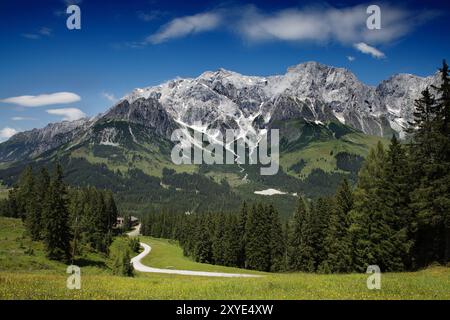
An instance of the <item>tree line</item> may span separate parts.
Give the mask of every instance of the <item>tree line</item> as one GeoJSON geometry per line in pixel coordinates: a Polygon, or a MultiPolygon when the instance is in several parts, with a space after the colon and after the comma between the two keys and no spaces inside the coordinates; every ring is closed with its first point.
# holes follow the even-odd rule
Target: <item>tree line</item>
{"type": "Polygon", "coordinates": [[[17,185],[11,190],[7,199],[0,202],[0,215],[9,217],[20,218],[24,221],[26,231],[33,241],[44,241],[47,256],[51,259],[67,262],[74,256],[81,254],[83,250],[94,250],[106,253],[113,237],[114,226],[116,222],[118,211],[111,191],[99,190],[93,187],[81,188],[69,188],[63,180],[63,171],[61,166],[57,164],[51,176],[45,166],[36,174],[31,166],[27,167],[21,175],[17,185]]]}
{"type": "Polygon", "coordinates": [[[228,214],[184,214],[152,213],[144,219],[142,233],[147,235],[178,240],[185,254],[200,262],[267,271],[298,271],[331,273],[365,271],[368,265],[378,265],[382,271],[395,271],[414,270],[436,262],[446,265],[450,260],[450,79],[445,60],[440,70],[441,84],[425,89],[415,104],[414,120],[409,124],[407,141],[401,144],[394,135],[388,147],[380,143],[370,151],[359,173],[356,186],[353,190],[347,180],[343,180],[332,197],[321,197],[315,200],[299,199],[297,208],[290,220],[282,224],[278,213],[271,205],[257,204],[249,206],[243,205],[240,213],[228,214]]]}

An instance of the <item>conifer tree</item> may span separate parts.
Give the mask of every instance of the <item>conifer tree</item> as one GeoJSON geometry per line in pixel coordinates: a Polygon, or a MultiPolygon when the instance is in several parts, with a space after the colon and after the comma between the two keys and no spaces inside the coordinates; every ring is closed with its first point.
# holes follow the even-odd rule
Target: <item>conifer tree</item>
{"type": "Polygon", "coordinates": [[[380,264],[380,257],[383,255],[381,242],[385,239],[384,222],[382,218],[381,205],[383,201],[378,192],[380,188],[383,175],[385,159],[386,158],[384,148],[380,142],[375,149],[371,149],[359,173],[358,183],[354,193],[354,208],[351,212],[351,225],[350,229],[351,235],[354,240],[354,262],[356,270],[364,272],[368,265],[380,265],[383,271],[387,271],[380,264]]]}
{"type": "Polygon", "coordinates": [[[51,259],[63,261],[68,261],[70,254],[70,234],[68,222],[69,222],[67,203],[67,192],[66,187],[63,181],[63,175],[61,166],[57,164],[52,182],[51,182],[48,196],[44,208],[44,219],[45,223],[44,230],[44,241],[46,246],[47,256],[51,259]]]}
{"type": "Polygon", "coordinates": [[[327,254],[326,259],[322,265],[321,268],[323,272],[331,272],[335,273],[344,272],[350,272],[352,268],[352,251],[349,230],[350,222],[349,213],[353,206],[353,197],[351,189],[347,179],[344,179],[338,188],[335,197],[335,207],[330,213],[330,218],[324,243],[324,246],[327,254]]]}
{"type": "Polygon", "coordinates": [[[309,265],[308,267],[309,271],[317,271],[322,263],[326,260],[327,254],[324,242],[325,240],[327,228],[329,221],[330,213],[333,209],[333,204],[331,199],[327,198],[319,198],[312,207],[307,219],[310,230],[310,236],[307,238],[306,245],[312,248],[313,269],[311,270],[309,265]]]}
{"type": "Polygon", "coordinates": [[[197,240],[195,245],[194,252],[194,257],[197,262],[206,263],[213,263],[212,250],[212,244],[209,227],[208,218],[200,220],[197,226],[196,231],[197,240]]]}
{"type": "Polygon", "coordinates": [[[224,263],[224,247],[225,219],[223,214],[215,214],[214,232],[212,242],[212,256],[214,264],[223,265],[224,263]]]}
{"type": "Polygon", "coordinates": [[[284,257],[285,249],[284,236],[283,231],[278,212],[276,211],[272,205],[267,207],[268,212],[270,221],[270,272],[278,272],[284,270],[284,257]]]}
{"type": "Polygon", "coordinates": [[[247,230],[246,229],[247,222],[248,216],[248,210],[246,202],[244,202],[241,209],[239,217],[238,226],[238,233],[237,238],[239,239],[240,245],[239,251],[238,254],[238,266],[245,268],[246,267],[246,263],[245,244],[247,240],[246,235],[247,230]]]}
{"type": "Polygon", "coordinates": [[[288,266],[290,270],[295,271],[303,269],[303,262],[304,258],[301,253],[305,249],[304,244],[304,237],[305,235],[301,233],[304,229],[304,225],[306,224],[307,214],[306,206],[302,197],[300,197],[298,201],[297,208],[294,214],[292,219],[291,226],[288,231],[288,266]]]}
{"type": "Polygon", "coordinates": [[[240,226],[239,221],[237,216],[233,214],[227,215],[224,232],[224,265],[236,267],[240,266],[239,265],[239,254],[241,249],[240,230],[240,226]]]}
{"type": "Polygon", "coordinates": [[[270,228],[271,218],[270,211],[261,204],[253,205],[248,214],[246,229],[246,268],[264,271],[270,271],[270,228]]]}
{"type": "Polygon", "coordinates": [[[437,100],[432,96],[428,89],[423,92],[421,97],[416,104],[415,118],[409,131],[412,137],[410,152],[412,172],[419,178],[415,182],[414,189],[411,193],[412,207],[417,217],[418,229],[414,251],[417,266],[422,266],[434,261],[445,263],[449,261],[450,249],[450,224],[449,220],[450,202],[449,196],[450,190],[450,134],[448,121],[450,92],[449,83],[448,66],[444,60],[443,66],[440,70],[441,76],[441,85],[434,88],[437,93],[437,100]]]}
{"type": "Polygon", "coordinates": [[[32,166],[28,166],[22,174],[20,178],[19,185],[19,191],[18,195],[20,202],[21,217],[25,221],[25,225],[30,236],[32,240],[40,240],[41,227],[40,223],[41,219],[41,209],[38,197],[38,190],[36,186],[36,180],[33,174],[32,166]]]}

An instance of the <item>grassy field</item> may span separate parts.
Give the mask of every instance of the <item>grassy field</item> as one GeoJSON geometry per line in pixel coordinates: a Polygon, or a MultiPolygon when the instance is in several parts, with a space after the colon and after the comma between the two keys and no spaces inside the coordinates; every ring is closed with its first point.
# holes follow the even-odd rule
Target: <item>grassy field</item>
{"type": "Polygon", "coordinates": [[[198,263],[183,255],[182,250],[175,242],[171,240],[151,238],[149,237],[140,237],[141,242],[146,243],[152,247],[152,252],[141,261],[146,265],[159,268],[185,270],[203,271],[214,272],[238,273],[265,274],[265,273],[254,271],[222,266],[198,263]]]}
{"type": "MultiPolygon", "coordinates": [[[[419,272],[403,273],[390,273],[382,275],[381,290],[370,291],[366,287],[367,274],[323,275],[298,273],[286,274],[265,274],[260,278],[215,278],[138,273],[132,278],[113,276],[108,268],[109,260],[104,256],[90,253],[75,263],[84,263],[81,267],[82,277],[82,290],[67,290],[66,285],[67,277],[64,264],[47,260],[44,254],[42,244],[30,242],[23,234],[24,230],[20,220],[0,218],[0,299],[450,299],[450,268],[434,267],[419,272]],[[33,254],[29,253],[29,248],[33,248],[33,254]]],[[[227,272],[249,272],[244,270],[196,263],[182,255],[181,249],[174,243],[166,240],[141,237],[141,241],[149,243],[153,250],[143,263],[156,267],[227,272]]],[[[123,245],[124,238],[118,238],[112,247],[123,245]]]]}
{"type": "Polygon", "coordinates": [[[339,172],[336,166],[336,160],[335,155],[341,152],[346,152],[366,157],[370,148],[375,147],[379,140],[384,144],[387,144],[388,140],[373,136],[365,135],[357,133],[352,133],[344,136],[340,139],[321,142],[314,142],[299,150],[281,155],[280,164],[287,169],[302,159],[306,162],[305,166],[302,170],[300,175],[291,171],[287,171],[288,174],[299,177],[303,179],[309,175],[313,169],[319,168],[326,172],[339,172]]]}

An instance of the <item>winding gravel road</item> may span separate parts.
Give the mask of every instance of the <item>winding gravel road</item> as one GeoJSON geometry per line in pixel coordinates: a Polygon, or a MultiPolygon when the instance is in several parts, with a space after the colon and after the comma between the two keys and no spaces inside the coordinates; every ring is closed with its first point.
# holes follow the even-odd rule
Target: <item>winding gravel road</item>
{"type": "Polygon", "coordinates": [[[131,263],[136,271],[151,273],[158,273],[173,274],[195,276],[218,277],[260,277],[259,275],[243,274],[228,273],[212,272],[194,271],[186,270],[180,270],[164,269],[149,267],[141,263],[141,260],[151,252],[151,247],[147,244],[141,242],[140,244],[145,250],[137,256],[131,259],[131,263]]]}

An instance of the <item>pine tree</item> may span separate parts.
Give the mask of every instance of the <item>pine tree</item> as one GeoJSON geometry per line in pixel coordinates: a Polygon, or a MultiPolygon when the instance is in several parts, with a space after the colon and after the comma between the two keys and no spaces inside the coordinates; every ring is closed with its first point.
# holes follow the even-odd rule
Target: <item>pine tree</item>
{"type": "Polygon", "coordinates": [[[279,215],[272,205],[267,208],[270,220],[270,272],[278,272],[284,270],[284,259],[285,247],[283,230],[281,224],[279,215]]]}
{"type": "Polygon", "coordinates": [[[25,225],[30,236],[32,240],[39,240],[40,236],[41,228],[40,224],[41,216],[41,209],[39,203],[35,176],[34,178],[32,167],[28,166],[22,174],[19,181],[19,190],[18,195],[20,207],[21,215],[22,219],[25,221],[25,225]]]}
{"type": "Polygon", "coordinates": [[[305,204],[303,198],[300,197],[297,207],[292,219],[291,226],[288,231],[288,266],[290,270],[295,271],[303,269],[303,265],[304,256],[300,253],[305,249],[304,244],[304,234],[302,234],[302,230],[304,230],[304,226],[306,223],[307,216],[307,212],[305,204]]]}
{"type": "MultiPolygon", "coordinates": [[[[386,156],[382,144],[379,142],[376,148],[370,150],[364,164],[359,173],[358,183],[354,193],[354,208],[351,212],[351,225],[350,230],[353,241],[354,263],[356,270],[364,272],[368,265],[379,265],[382,270],[386,272],[381,260],[385,253],[381,244],[385,239],[386,230],[383,230],[386,226],[383,219],[381,206],[383,201],[378,192],[380,188],[384,170],[384,165],[386,156]]],[[[387,259],[391,258],[386,255],[387,259]]]]}
{"type": "Polygon", "coordinates": [[[224,265],[228,266],[239,267],[239,255],[241,248],[240,231],[239,226],[240,228],[238,217],[233,214],[227,216],[225,224],[224,237],[224,265]]]}
{"type": "Polygon", "coordinates": [[[327,253],[325,245],[325,241],[327,228],[329,221],[330,213],[333,209],[332,199],[328,198],[319,198],[311,209],[308,219],[310,229],[310,236],[307,238],[306,245],[312,248],[313,256],[312,254],[313,262],[313,270],[309,271],[315,271],[319,270],[319,266],[325,261],[327,257],[327,253]]]}
{"type": "Polygon", "coordinates": [[[394,135],[391,140],[385,163],[383,177],[379,191],[383,200],[382,206],[385,220],[393,232],[391,242],[394,248],[393,253],[394,256],[390,264],[389,269],[399,271],[404,270],[406,266],[410,267],[412,263],[410,251],[413,245],[413,240],[415,229],[416,229],[412,209],[409,207],[410,203],[411,182],[409,165],[404,148],[394,135]]]}
{"type": "Polygon", "coordinates": [[[225,218],[223,214],[218,214],[214,216],[215,220],[214,231],[212,242],[212,256],[214,264],[223,265],[224,263],[224,244],[225,222],[225,218]]]}
{"type": "Polygon", "coordinates": [[[212,250],[212,244],[210,232],[210,228],[209,217],[206,217],[197,222],[196,230],[195,235],[196,233],[196,239],[194,251],[194,257],[197,262],[206,263],[213,263],[212,250]]]}
{"type": "Polygon", "coordinates": [[[33,212],[36,204],[35,181],[33,174],[33,169],[29,165],[22,173],[19,178],[17,196],[19,213],[19,217],[24,221],[26,220],[28,215],[33,212]]]}
{"type": "Polygon", "coordinates": [[[415,114],[415,120],[410,129],[412,140],[410,151],[411,155],[412,170],[416,176],[420,177],[416,182],[411,194],[412,206],[417,216],[418,228],[415,250],[417,266],[424,266],[435,260],[444,263],[449,262],[450,250],[450,224],[449,220],[450,202],[449,196],[450,190],[450,152],[449,109],[450,83],[448,71],[448,66],[444,60],[443,66],[440,70],[441,76],[441,85],[433,88],[437,91],[437,100],[431,95],[428,89],[423,92],[421,98],[417,102],[417,110],[415,114]]]}
{"type": "Polygon", "coordinates": [[[240,246],[238,254],[238,266],[244,268],[246,268],[246,257],[245,250],[247,238],[246,237],[246,228],[248,217],[248,210],[246,202],[244,202],[242,206],[241,211],[239,216],[238,227],[238,233],[237,237],[240,243],[240,246]]]}
{"type": "Polygon", "coordinates": [[[54,177],[51,183],[48,195],[44,206],[43,217],[45,222],[44,229],[44,241],[46,246],[47,256],[51,259],[63,261],[67,261],[70,256],[70,233],[68,224],[69,220],[67,204],[67,192],[66,187],[63,181],[63,175],[61,166],[57,164],[55,171],[54,177]]]}
{"type": "Polygon", "coordinates": [[[353,197],[351,189],[347,179],[344,179],[338,188],[335,197],[335,208],[330,212],[331,214],[324,244],[327,254],[326,259],[322,265],[321,268],[323,272],[350,272],[352,268],[352,252],[349,230],[350,223],[349,214],[353,206],[353,197]]]}
{"type": "Polygon", "coordinates": [[[246,230],[246,268],[264,271],[270,271],[270,242],[271,216],[269,210],[261,204],[253,205],[248,215],[246,230]]]}
{"type": "Polygon", "coordinates": [[[105,197],[105,212],[107,219],[107,225],[108,229],[112,229],[114,225],[116,222],[118,214],[118,210],[112,193],[111,191],[107,191],[105,197]]]}

